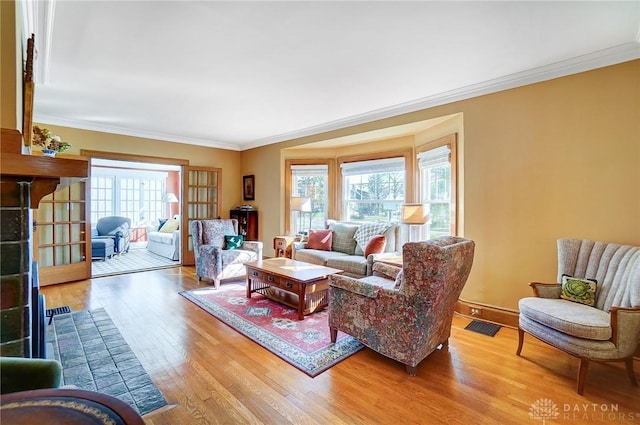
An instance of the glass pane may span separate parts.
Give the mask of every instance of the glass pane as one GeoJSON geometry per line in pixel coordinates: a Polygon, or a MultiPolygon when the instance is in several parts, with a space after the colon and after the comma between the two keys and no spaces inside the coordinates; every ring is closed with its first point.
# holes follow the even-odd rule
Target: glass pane
{"type": "Polygon", "coordinates": [[[68,205],[65,201],[65,203],[55,203],[54,206],[55,213],[54,214],[54,221],[58,222],[61,221],[69,221],[70,216],[69,215],[68,205]]]}
{"type": "Polygon", "coordinates": [[[196,184],[200,186],[204,186],[209,184],[208,177],[209,177],[209,173],[205,171],[201,171],[199,172],[198,173],[198,179],[196,184]]]}
{"type": "Polygon", "coordinates": [[[38,264],[40,267],[44,267],[53,266],[53,248],[51,247],[47,247],[43,248],[39,248],[39,257],[38,264]]]}
{"type": "Polygon", "coordinates": [[[62,246],[58,246],[54,247],[54,251],[55,255],[54,265],[61,265],[70,264],[70,245],[64,245],[62,246]]]}
{"type": "Polygon", "coordinates": [[[85,225],[83,224],[72,224],[71,227],[71,240],[75,242],[84,240],[84,229],[85,225]]]}
{"type": "Polygon", "coordinates": [[[70,186],[70,190],[71,194],[70,195],[72,200],[85,200],[85,183],[81,182],[79,182],[70,186]]]}
{"type": "Polygon", "coordinates": [[[208,218],[208,205],[204,204],[199,204],[197,214],[196,213],[197,218],[208,218]]]}
{"type": "Polygon", "coordinates": [[[52,222],[53,220],[53,204],[48,202],[42,202],[42,200],[39,206],[38,211],[37,221],[42,222],[52,222]]]}
{"type": "Polygon", "coordinates": [[[84,249],[85,245],[83,244],[73,244],[75,245],[71,245],[71,262],[74,263],[78,263],[84,261],[84,249]]]}
{"type": "Polygon", "coordinates": [[[58,191],[54,192],[54,199],[58,201],[70,200],[69,199],[69,188],[65,188],[58,191]]]}
{"type": "Polygon", "coordinates": [[[85,205],[84,203],[74,202],[70,202],[69,205],[71,209],[70,211],[71,221],[85,221],[85,205]]]}
{"type": "Polygon", "coordinates": [[[291,215],[290,219],[294,233],[297,234],[307,232],[308,229],[320,229],[325,227],[327,216],[327,207],[328,167],[325,165],[293,165],[291,170],[292,176],[292,197],[303,198],[308,198],[310,202],[304,204],[308,207],[306,211],[290,211],[291,215]]]}
{"type": "Polygon", "coordinates": [[[57,244],[70,242],[70,237],[69,226],[65,224],[61,224],[63,225],[55,225],[55,243],[57,244]]]}
{"type": "Polygon", "coordinates": [[[405,171],[389,171],[391,172],[351,175],[344,178],[345,196],[345,215],[348,220],[365,221],[382,221],[399,219],[399,206],[404,203],[405,187],[405,171]]]}
{"type": "Polygon", "coordinates": [[[449,235],[451,231],[451,210],[450,206],[451,194],[451,168],[449,163],[441,163],[429,167],[421,168],[421,174],[422,202],[428,204],[430,217],[426,227],[426,238],[430,239],[444,235],[449,235]]]}
{"type": "Polygon", "coordinates": [[[53,244],[54,240],[53,239],[53,225],[47,225],[39,224],[37,227],[39,239],[39,244],[46,245],[53,244]]]}

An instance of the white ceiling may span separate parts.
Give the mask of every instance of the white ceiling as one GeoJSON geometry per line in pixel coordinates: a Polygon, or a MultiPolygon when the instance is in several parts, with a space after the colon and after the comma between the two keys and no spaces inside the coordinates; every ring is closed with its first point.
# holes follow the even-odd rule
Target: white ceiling
{"type": "Polygon", "coordinates": [[[36,37],[38,53],[36,72],[46,72],[36,89],[34,118],[36,122],[239,150],[382,118],[495,91],[634,59],[640,57],[640,1],[538,2],[474,2],[292,1],[285,2],[207,1],[51,1],[38,2],[40,24],[47,5],[55,6],[49,38],[45,28],[36,37]]]}

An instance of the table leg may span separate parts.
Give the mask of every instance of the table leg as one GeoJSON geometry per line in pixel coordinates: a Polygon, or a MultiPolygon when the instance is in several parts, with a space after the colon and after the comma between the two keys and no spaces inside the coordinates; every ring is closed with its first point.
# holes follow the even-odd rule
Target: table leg
{"type": "Polygon", "coordinates": [[[247,298],[251,298],[251,294],[252,292],[251,288],[252,286],[252,282],[251,278],[247,277],[247,285],[246,296],[247,298]]]}
{"type": "Polygon", "coordinates": [[[305,285],[299,285],[300,289],[301,287],[300,293],[298,293],[298,320],[304,320],[304,314],[303,314],[305,306],[305,296],[306,290],[305,285]]]}

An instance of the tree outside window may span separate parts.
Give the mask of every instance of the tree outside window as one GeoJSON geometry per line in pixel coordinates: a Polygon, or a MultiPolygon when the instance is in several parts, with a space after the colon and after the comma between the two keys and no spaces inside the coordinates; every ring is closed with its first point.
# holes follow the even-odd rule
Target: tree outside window
{"type": "Polygon", "coordinates": [[[405,201],[405,166],[403,157],[365,161],[342,163],[344,215],[344,220],[373,222],[382,221],[398,221],[400,217],[400,207],[405,201]]]}
{"type": "Polygon", "coordinates": [[[302,232],[306,232],[310,229],[319,229],[324,228],[327,219],[328,185],[328,166],[321,164],[316,164],[312,165],[291,165],[292,184],[291,197],[309,198],[311,206],[310,211],[291,211],[291,221],[294,234],[302,232]]]}

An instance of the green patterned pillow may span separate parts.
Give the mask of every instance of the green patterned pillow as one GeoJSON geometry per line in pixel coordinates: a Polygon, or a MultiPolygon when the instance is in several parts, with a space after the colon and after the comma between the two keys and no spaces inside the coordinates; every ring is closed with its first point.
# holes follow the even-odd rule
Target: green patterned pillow
{"type": "Polygon", "coordinates": [[[225,249],[228,250],[241,249],[243,244],[243,236],[241,235],[225,235],[225,249]]]}
{"type": "Polygon", "coordinates": [[[562,277],[562,287],[561,298],[571,301],[591,306],[595,306],[595,300],[597,281],[594,279],[588,279],[578,278],[563,274],[562,277]]]}

